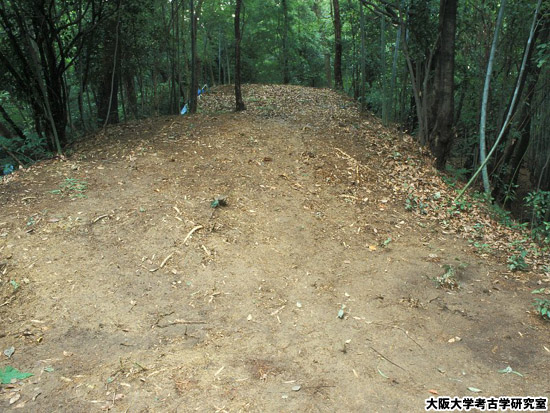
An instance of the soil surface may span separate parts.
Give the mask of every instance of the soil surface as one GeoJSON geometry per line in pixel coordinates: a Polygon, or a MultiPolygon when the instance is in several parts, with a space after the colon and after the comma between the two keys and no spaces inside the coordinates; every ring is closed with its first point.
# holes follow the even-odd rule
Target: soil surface
{"type": "Polygon", "coordinates": [[[490,217],[474,209],[458,212],[447,219],[443,202],[452,191],[442,180],[426,155],[409,136],[382,127],[375,117],[359,117],[355,103],[331,91],[294,87],[252,85],[243,88],[248,111],[234,114],[231,87],[213,88],[200,102],[201,114],[158,118],[112,127],[78,145],[69,157],[43,162],[8,176],[0,186],[0,350],[15,348],[10,358],[2,353],[0,367],[12,366],[34,376],[0,388],[0,411],[38,412],[423,412],[426,398],[441,396],[549,396],[550,326],[534,312],[532,289],[550,286],[543,273],[511,273],[507,267],[504,236],[490,217]],[[481,243],[473,247],[474,233],[481,243]]]}

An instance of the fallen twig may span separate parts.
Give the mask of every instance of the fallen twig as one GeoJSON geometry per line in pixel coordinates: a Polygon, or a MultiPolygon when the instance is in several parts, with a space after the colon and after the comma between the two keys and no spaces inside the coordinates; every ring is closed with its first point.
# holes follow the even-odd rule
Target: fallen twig
{"type": "Polygon", "coordinates": [[[406,371],[406,369],[405,369],[399,365],[389,359],[381,353],[371,346],[370,347],[371,349],[381,357],[393,365],[399,368],[404,371],[406,371]]]}
{"type": "Polygon", "coordinates": [[[2,307],[9,304],[15,297],[15,295],[12,295],[12,297],[10,297],[7,301],[0,305],[0,307],[2,307]]]}
{"type": "Polygon", "coordinates": [[[175,320],[162,325],[158,323],[155,325],[159,328],[165,328],[169,326],[181,324],[184,325],[203,324],[207,324],[207,322],[202,320],[193,321],[180,319],[175,320]]]}
{"type": "Polygon", "coordinates": [[[172,259],[173,253],[172,253],[170,254],[164,259],[160,265],[160,268],[163,268],[164,266],[171,257],[172,259]]]}
{"type": "Polygon", "coordinates": [[[203,226],[201,225],[197,225],[199,226],[196,226],[188,233],[183,242],[183,244],[185,244],[189,238],[190,238],[192,234],[198,230],[203,228],[203,226]]]}
{"type": "Polygon", "coordinates": [[[100,220],[109,216],[108,214],[103,214],[105,215],[102,215],[96,218],[92,221],[92,224],[94,224],[100,220]]]}

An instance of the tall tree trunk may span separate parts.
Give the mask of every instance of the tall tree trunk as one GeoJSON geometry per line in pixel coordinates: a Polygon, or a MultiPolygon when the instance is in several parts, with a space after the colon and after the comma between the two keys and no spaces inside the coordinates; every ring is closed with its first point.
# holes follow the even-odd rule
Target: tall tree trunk
{"type": "MultiPolygon", "coordinates": [[[[480,116],[479,145],[480,143],[480,162],[485,164],[486,154],[486,123],[487,109],[490,85],[495,53],[498,40],[499,33],[503,18],[506,0],[501,0],[501,2],[494,33],[493,40],[488,62],[483,94],[480,116]]],[[[485,193],[490,196],[491,190],[487,166],[485,165],[482,169],[482,177],[485,193]]]]}
{"type": "Polygon", "coordinates": [[[493,192],[495,198],[502,201],[505,193],[517,183],[519,172],[531,140],[531,130],[532,118],[535,112],[535,97],[538,83],[542,69],[533,58],[533,52],[535,48],[537,38],[541,37],[541,44],[546,44],[550,38],[550,19],[546,13],[541,12],[537,18],[540,21],[535,30],[532,42],[527,44],[527,64],[524,79],[518,92],[519,95],[524,86],[526,90],[525,99],[521,108],[517,129],[519,132],[519,139],[511,139],[506,148],[502,157],[501,163],[506,167],[506,173],[502,180],[503,184],[508,187],[497,186],[493,192]]]}
{"type": "Polygon", "coordinates": [[[334,33],[335,35],[335,46],[334,69],[334,74],[335,88],[338,90],[343,90],[342,62],[342,28],[341,21],[339,4],[339,0],[332,0],[333,10],[334,33]]]}
{"type": "Polygon", "coordinates": [[[326,85],[330,89],[332,86],[332,81],[331,58],[331,54],[329,51],[329,47],[325,32],[325,31],[322,27],[323,24],[322,19],[322,15],[321,0],[314,0],[313,7],[313,11],[316,16],[318,24],[321,30],[321,41],[324,51],[324,69],[325,73],[326,85]]]}
{"type": "Polygon", "coordinates": [[[512,118],[512,110],[515,106],[515,102],[519,97],[519,90],[525,75],[525,70],[527,65],[528,51],[535,35],[535,30],[537,26],[537,21],[542,3],[542,0],[538,0],[533,19],[527,43],[517,79],[516,86],[513,93],[513,97],[505,120],[500,130],[496,140],[486,158],[481,164],[477,171],[473,174],[468,183],[464,186],[455,199],[455,202],[460,199],[468,188],[476,178],[482,169],[483,170],[486,166],[488,161],[494,153],[500,142],[512,118]]]}
{"type": "Polygon", "coordinates": [[[120,70],[119,35],[119,19],[112,18],[105,32],[104,45],[102,56],[100,81],[98,93],[97,107],[98,113],[98,122],[100,126],[117,123],[119,122],[118,109],[118,71],[120,70]]]}
{"type": "Polygon", "coordinates": [[[191,22],[190,26],[191,32],[191,77],[189,97],[189,113],[196,113],[197,107],[198,88],[197,65],[197,52],[196,47],[197,25],[197,16],[195,12],[195,0],[190,0],[190,14],[191,22]]]}
{"type": "Polygon", "coordinates": [[[282,0],[281,2],[283,13],[283,23],[282,46],[282,54],[283,76],[283,84],[289,84],[290,82],[289,58],[288,51],[288,35],[289,29],[288,6],[288,0],[282,0]]]}
{"type": "Polygon", "coordinates": [[[380,61],[381,75],[380,79],[381,83],[382,101],[382,123],[387,126],[388,120],[388,104],[386,82],[386,18],[382,14],[381,18],[380,34],[380,61]]]}
{"type": "Polygon", "coordinates": [[[398,26],[396,36],[393,56],[391,77],[390,84],[390,97],[391,101],[390,116],[390,120],[395,121],[396,119],[396,106],[395,91],[396,87],[397,67],[399,52],[400,43],[401,35],[401,26],[398,26]]]}
{"type": "Polygon", "coordinates": [[[361,63],[360,61],[361,73],[360,98],[361,108],[361,112],[366,112],[366,99],[365,101],[366,93],[366,40],[365,17],[365,13],[363,8],[363,4],[359,4],[360,12],[360,30],[361,38],[360,55],[361,63]]]}
{"type": "Polygon", "coordinates": [[[434,86],[435,98],[432,103],[435,107],[435,123],[430,125],[431,129],[429,139],[430,148],[433,154],[436,158],[436,165],[438,169],[443,170],[445,166],[450,150],[453,139],[454,111],[454,71],[456,27],[457,0],[440,0],[439,28],[439,40],[436,55],[435,88],[434,86]]]}
{"type": "Polygon", "coordinates": [[[234,21],[235,39],[235,91],[236,107],[236,111],[242,111],[246,109],[242,96],[241,87],[241,60],[240,55],[241,51],[240,46],[242,38],[240,17],[242,5],[242,0],[236,0],[235,17],[234,21]]]}

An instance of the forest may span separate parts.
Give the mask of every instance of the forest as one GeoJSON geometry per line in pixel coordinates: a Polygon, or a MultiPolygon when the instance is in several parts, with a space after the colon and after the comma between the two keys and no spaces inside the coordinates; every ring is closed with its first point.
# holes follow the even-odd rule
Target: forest
{"type": "Polygon", "coordinates": [[[0,411],[103,412],[403,412],[432,410],[438,399],[441,407],[493,409],[516,411],[547,411],[550,356],[550,0],[0,0],[0,411]]]}
{"type": "Polygon", "coordinates": [[[0,163],[3,173],[70,150],[71,144],[108,125],[153,116],[197,112],[197,95],[218,84],[277,83],[336,89],[356,99],[361,111],[373,112],[385,123],[411,134],[434,155],[437,168],[463,181],[476,177],[474,185],[499,207],[531,208],[531,224],[547,233],[550,219],[550,86],[550,1],[505,0],[480,2],[473,0],[224,0],[214,1],[192,0],[1,0],[0,13],[0,163]]]}

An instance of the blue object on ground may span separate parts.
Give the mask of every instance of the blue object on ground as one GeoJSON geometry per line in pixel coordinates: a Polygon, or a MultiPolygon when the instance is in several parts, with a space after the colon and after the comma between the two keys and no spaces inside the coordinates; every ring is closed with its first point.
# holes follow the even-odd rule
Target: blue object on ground
{"type": "Polygon", "coordinates": [[[14,170],[14,166],[10,164],[5,164],[3,170],[3,175],[7,175],[11,174],[14,170]]]}
{"type": "Polygon", "coordinates": [[[182,108],[180,113],[182,114],[180,115],[186,115],[184,114],[188,113],[188,104],[185,104],[183,108],[182,108]]]}

